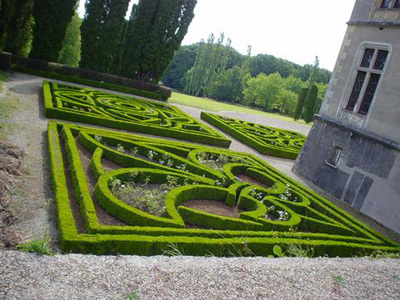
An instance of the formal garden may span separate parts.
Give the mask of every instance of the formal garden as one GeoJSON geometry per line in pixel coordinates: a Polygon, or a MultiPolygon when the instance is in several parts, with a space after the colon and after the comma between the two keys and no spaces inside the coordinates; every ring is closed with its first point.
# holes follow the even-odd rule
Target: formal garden
{"type": "MultiPolygon", "coordinates": [[[[365,225],[327,200],[282,174],[258,157],[245,153],[231,151],[222,147],[229,147],[230,140],[174,107],[167,104],[54,83],[44,82],[43,87],[46,115],[48,117],[151,134],[151,137],[126,132],[55,121],[48,121],[48,147],[51,169],[51,179],[56,203],[61,249],[64,253],[121,254],[154,255],[175,253],[200,256],[349,256],[366,255],[376,252],[399,252],[398,245],[365,225]],[[172,137],[186,141],[170,140],[163,137],[172,137]]],[[[295,158],[304,140],[303,135],[203,113],[202,117],[232,135],[236,132],[258,139],[255,149],[269,143],[267,154],[295,158]]]]}
{"type": "Polygon", "coordinates": [[[236,138],[243,143],[251,147],[262,154],[286,158],[295,159],[303,146],[306,137],[300,133],[267,126],[245,121],[233,119],[209,113],[203,111],[200,118],[217,127],[226,133],[236,138]]]}

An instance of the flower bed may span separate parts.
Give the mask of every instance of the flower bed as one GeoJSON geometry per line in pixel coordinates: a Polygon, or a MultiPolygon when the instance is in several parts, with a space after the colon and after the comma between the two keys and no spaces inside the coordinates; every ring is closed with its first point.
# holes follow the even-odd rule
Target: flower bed
{"type": "Polygon", "coordinates": [[[275,128],[249,122],[227,118],[218,115],[202,112],[201,114],[201,118],[225,132],[236,138],[240,141],[263,154],[286,158],[295,159],[300,151],[304,143],[306,137],[299,133],[292,131],[275,128]]]}
{"type": "Polygon", "coordinates": [[[312,249],[315,256],[350,256],[378,251],[399,252],[399,246],[372,230],[331,203],[295,182],[252,155],[190,144],[150,138],[124,133],[60,123],[50,121],[48,128],[48,140],[52,182],[55,195],[62,251],[83,253],[156,255],[165,253],[173,245],[187,255],[209,255],[224,256],[248,254],[265,256],[272,255],[278,246],[284,251],[295,245],[303,249],[312,249]],[[238,217],[219,215],[185,206],[184,203],[192,200],[218,202],[224,205],[238,208],[238,217]],[[152,210],[151,203],[153,196],[164,197],[162,209],[152,210]],[[124,198],[131,192],[139,197],[139,203],[124,198]],[[148,193],[148,188],[159,189],[161,193],[148,193]],[[218,160],[217,169],[211,162],[218,160]],[[248,182],[240,178],[252,178],[248,182]]]}
{"type": "Polygon", "coordinates": [[[201,124],[196,120],[179,109],[170,105],[153,101],[141,100],[131,97],[114,94],[52,82],[43,81],[43,92],[45,107],[45,113],[46,117],[92,124],[161,136],[172,137],[178,139],[225,147],[229,147],[230,141],[214,130],[201,124]]]}

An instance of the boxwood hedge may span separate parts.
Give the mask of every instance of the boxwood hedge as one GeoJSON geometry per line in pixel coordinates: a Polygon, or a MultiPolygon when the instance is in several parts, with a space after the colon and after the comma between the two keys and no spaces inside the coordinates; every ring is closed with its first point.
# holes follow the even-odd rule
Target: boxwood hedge
{"type": "Polygon", "coordinates": [[[231,141],[209,127],[201,124],[196,120],[176,107],[166,104],[153,101],[141,100],[123,95],[111,94],[99,91],[51,82],[43,81],[43,92],[45,112],[46,117],[99,125],[160,136],[164,136],[189,141],[225,147],[229,147],[231,141]]]}
{"type": "Polygon", "coordinates": [[[307,249],[312,248],[314,256],[350,256],[370,253],[376,251],[399,252],[400,246],[371,229],[330,202],[290,179],[254,156],[242,153],[216,149],[198,145],[151,138],[118,132],[55,122],[51,121],[48,126],[48,141],[52,184],[55,196],[62,251],[98,254],[123,254],[154,255],[161,254],[173,244],[188,255],[209,255],[226,256],[247,253],[263,256],[273,255],[273,246],[278,245],[284,250],[293,245],[307,249]],[[134,173],[143,175],[151,186],[157,186],[165,182],[168,176],[173,176],[178,184],[164,196],[165,212],[163,216],[155,216],[124,203],[113,194],[111,186],[115,180],[124,183],[130,181],[134,173]],[[238,207],[241,211],[237,218],[216,215],[185,206],[187,200],[212,200],[238,207]],[[207,157],[223,157],[224,165],[217,168],[207,157]],[[105,214],[118,221],[109,223],[103,220],[105,214]]]}
{"type": "Polygon", "coordinates": [[[296,132],[262,125],[240,120],[237,120],[205,112],[201,112],[201,118],[237,139],[247,145],[253,148],[262,154],[286,158],[294,159],[296,158],[304,143],[306,136],[296,132]]]}

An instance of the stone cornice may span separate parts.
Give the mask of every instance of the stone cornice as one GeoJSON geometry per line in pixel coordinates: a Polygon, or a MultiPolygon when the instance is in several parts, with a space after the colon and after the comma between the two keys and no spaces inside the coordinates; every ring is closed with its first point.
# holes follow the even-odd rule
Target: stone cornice
{"type": "Polygon", "coordinates": [[[342,129],[348,130],[362,137],[373,141],[395,150],[400,151],[400,144],[395,142],[378,136],[371,133],[368,133],[355,128],[349,126],[332,119],[324,116],[318,115],[314,115],[315,119],[321,121],[342,129]]]}
{"type": "Polygon", "coordinates": [[[353,21],[351,20],[347,22],[348,25],[365,26],[369,26],[388,27],[400,27],[400,22],[398,21],[393,21],[395,22],[389,21],[353,21]]]}

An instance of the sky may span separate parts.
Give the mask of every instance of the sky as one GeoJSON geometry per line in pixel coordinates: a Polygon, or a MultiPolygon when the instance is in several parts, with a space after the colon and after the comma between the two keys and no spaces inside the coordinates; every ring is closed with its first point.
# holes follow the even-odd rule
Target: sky
{"type": "MultiPolygon", "coordinates": [[[[270,54],[296,63],[301,65],[314,63],[315,56],[319,57],[321,67],[332,71],[336,61],[351,13],[356,0],[279,0],[198,0],[195,10],[195,16],[181,45],[187,45],[199,42],[202,39],[207,40],[208,34],[213,33],[217,38],[221,32],[225,32],[225,39],[229,37],[232,41],[232,47],[242,54],[246,54],[248,45],[252,45],[252,55],[263,54],[270,54]]],[[[84,12],[84,0],[80,0],[79,13],[82,18],[84,12]]],[[[137,0],[133,0],[131,4],[139,2],[137,0]]]]}

